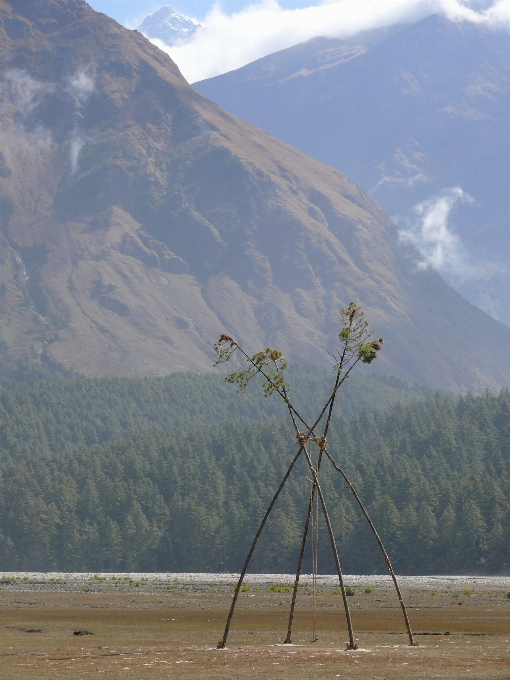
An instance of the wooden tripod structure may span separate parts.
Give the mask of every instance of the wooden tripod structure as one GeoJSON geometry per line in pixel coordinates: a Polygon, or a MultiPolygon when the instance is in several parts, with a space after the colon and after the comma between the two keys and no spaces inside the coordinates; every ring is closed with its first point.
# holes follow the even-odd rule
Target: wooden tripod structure
{"type": "Polygon", "coordinates": [[[339,334],[340,347],[334,345],[335,353],[334,358],[339,360],[334,367],[336,374],[333,390],[316,420],[311,424],[307,423],[290,401],[284,375],[287,365],[280,351],[269,348],[250,357],[230,336],[222,335],[215,347],[218,357],[217,364],[225,363],[238,352],[245,368],[233,372],[226,378],[227,382],[238,384],[240,390],[244,390],[252,379],[260,376],[264,381],[264,396],[277,392],[286,403],[299,447],[270,503],[260,524],[247,556],[234,593],[222,640],[218,644],[219,649],[225,649],[233,616],[241,587],[260,536],[276,502],[299,458],[304,455],[311,474],[311,492],[296,572],[289,616],[287,634],[283,644],[292,644],[292,628],[298,588],[306,545],[315,502],[319,499],[333,552],[343,601],[349,638],[347,650],[357,649],[342,571],[334,534],[319,477],[320,468],[325,457],[344,480],[347,488],[351,490],[378,543],[388,570],[392,578],[402,610],[409,639],[410,646],[416,646],[405,605],[396,576],[385,548],[367,511],[354,487],[346,474],[335,461],[328,450],[327,436],[338,390],[358,362],[371,363],[380,351],[383,340],[374,341],[363,312],[357,305],[351,302],[348,308],[340,310],[342,328],[339,334]],[[310,445],[314,441],[318,449],[316,460],[312,460],[310,445]]]}

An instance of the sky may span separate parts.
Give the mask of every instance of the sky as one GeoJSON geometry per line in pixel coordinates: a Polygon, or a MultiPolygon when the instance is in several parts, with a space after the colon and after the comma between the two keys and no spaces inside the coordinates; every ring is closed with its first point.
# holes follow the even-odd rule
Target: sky
{"type": "MultiPolygon", "coordinates": [[[[130,28],[138,26],[146,16],[156,11],[164,5],[171,5],[177,12],[196,19],[200,21],[204,20],[208,12],[214,5],[214,0],[86,0],[95,10],[105,13],[123,25],[130,28]]],[[[232,14],[240,11],[245,7],[253,3],[248,0],[222,0],[221,4],[225,13],[232,14]]],[[[313,4],[320,4],[321,0],[314,2],[310,0],[280,0],[280,5],[286,9],[292,9],[309,6],[313,4]]]]}
{"type": "Polygon", "coordinates": [[[159,41],[152,41],[170,55],[188,81],[192,83],[238,68],[266,55],[318,36],[348,38],[363,30],[415,22],[435,13],[441,13],[453,20],[483,23],[490,27],[508,29],[510,25],[510,0],[314,0],[241,0],[131,0],[88,0],[92,7],[107,14],[129,28],[137,28],[146,16],[167,3],[179,12],[199,21],[201,25],[188,43],[170,47],[159,41]]]}

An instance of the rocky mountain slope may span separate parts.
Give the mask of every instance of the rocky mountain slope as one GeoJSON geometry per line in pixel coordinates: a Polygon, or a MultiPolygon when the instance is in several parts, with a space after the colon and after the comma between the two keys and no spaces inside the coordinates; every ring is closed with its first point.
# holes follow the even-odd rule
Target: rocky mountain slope
{"type": "Polygon", "coordinates": [[[337,327],[337,309],[353,299],[363,304],[372,323],[387,341],[377,369],[449,389],[494,389],[510,383],[510,369],[501,357],[510,340],[510,330],[465,301],[434,273],[416,268],[416,251],[400,243],[397,230],[378,205],[346,177],[228,113],[198,94],[182,77],[176,65],[140,33],[125,29],[79,0],[0,0],[1,87],[0,132],[0,279],[1,331],[11,357],[49,358],[89,375],[159,375],[178,370],[211,371],[211,345],[221,331],[232,333],[251,352],[268,343],[281,347],[292,361],[329,365],[330,340],[337,327]]]}
{"type": "Polygon", "coordinates": [[[168,45],[173,45],[179,41],[189,39],[199,25],[190,19],[175,11],[172,7],[165,5],[156,12],[146,17],[137,29],[150,39],[157,39],[161,40],[168,45]]]}
{"type": "MultiPolygon", "coordinates": [[[[237,115],[257,125],[325,163],[341,170],[369,192],[404,229],[420,228],[420,216],[413,207],[445,196],[451,199],[450,230],[461,239],[444,255],[435,258],[440,270],[463,295],[510,326],[510,268],[507,261],[510,250],[510,120],[508,114],[510,103],[510,33],[466,22],[456,24],[436,15],[408,27],[396,27],[394,34],[368,34],[349,41],[319,38],[277,53],[229,73],[194,85],[199,91],[237,115]],[[459,186],[469,197],[447,191],[459,186]]],[[[432,250],[434,244],[423,242],[424,250],[432,250]]]]}

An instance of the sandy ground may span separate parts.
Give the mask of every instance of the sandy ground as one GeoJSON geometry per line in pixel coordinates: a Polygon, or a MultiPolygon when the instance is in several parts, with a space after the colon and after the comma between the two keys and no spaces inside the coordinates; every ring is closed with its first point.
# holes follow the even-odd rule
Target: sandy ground
{"type": "Polygon", "coordinates": [[[142,574],[0,574],[0,679],[24,679],[153,678],[244,680],[249,679],[287,680],[327,678],[385,680],[444,678],[510,679],[510,579],[478,577],[402,577],[401,581],[418,647],[409,647],[400,608],[387,578],[378,576],[346,576],[346,581],[356,593],[349,600],[359,651],[346,651],[347,631],[337,582],[332,576],[320,578],[316,612],[318,642],[310,642],[314,614],[310,578],[305,576],[299,594],[293,637],[294,646],[277,646],[285,638],[292,577],[285,576],[251,575],[240,597],[226,651],[215,650],[222,635],[236,575],[142,574]]]}

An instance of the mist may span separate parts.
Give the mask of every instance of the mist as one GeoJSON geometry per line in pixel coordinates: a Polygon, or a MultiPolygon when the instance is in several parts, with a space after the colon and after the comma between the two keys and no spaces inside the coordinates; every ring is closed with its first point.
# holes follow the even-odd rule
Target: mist
{"type": "Polygon", "coordinates": [[[169,47],[157,39],[151,41],[170,55],[189,82],[195,82],[238,68],[264,56],[318,36],[344,38],[351,37],[363,31],[415,22],[439,12],[454,21],[468,21],[484,24],[491,28],[508,30],[510,26],[510,0],[497,0],[491,4],[475,0],[469,4],[458,0],[326,0],[322,4],[298,9],[283,9],[276,0],[263,0],[232,14],[227,14],[219,3],[215,4],[189,42],[169,47]]]}
{"type": "Polygon", "coordinates": [[[414,206],[415,220],[408,229],[399,231],[401,239],[411,242],[421,254],[422,258],[417,265],[421,269],[432,267],[437,269],[466,270],[467,266],[460,238],[449,226],[452,211],[458,203],[473,203],[473,198],[458,186],[449,189],[414,206]]]}
{"type": "MultiPolygon", "coordinates": [[[[29,133],[25,128],[27,120],[37,109],[45,96],[49,96],[59,90],[64,90],[71,99],[75,110],[79,111],[85,105],[95,89],[95,79],[90,68],[76,71],[72,74],[62,83],[39,81],[25,70],[17,69],[11,69],[5,75],[4,80],[0,81],[0,93],[8,93],[11,105],[20,116],[14,130],[9,132],[11,144],[15,143],[19,147],[31,147],[38,150],[47,150],[53,143],[51,130],[39,122],[29,133]]],[[[93,138],[82,133],[76,125],[68,140],[69,156],[69,171],[71,178],[77,173],[79,166],[79,157],[83,147],[93,138]]]]}

